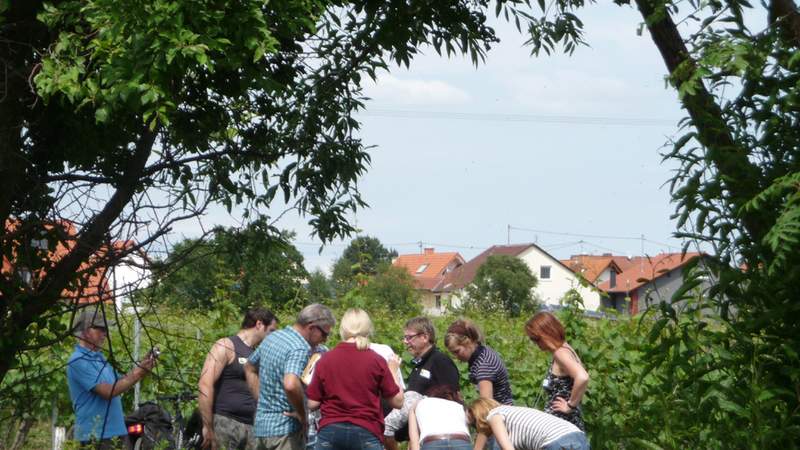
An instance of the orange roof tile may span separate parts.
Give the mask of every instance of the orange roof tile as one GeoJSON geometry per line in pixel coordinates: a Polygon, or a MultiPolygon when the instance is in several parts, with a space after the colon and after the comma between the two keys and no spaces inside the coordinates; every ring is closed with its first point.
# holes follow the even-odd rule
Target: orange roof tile
{"type": "Polygon", "coordinates": [[[618,273],[622,272],[621,268],[614,260],[614,255],[573,255],[567,260],[560,261],[573,271],[580,274],[591,283],[594,283],[605,269],[610,267],[618,273]]]}
{"type": "Polygon", "coordinates": [[[607,292],[629,293],[650,282],[685,265],[695,259],[705,255],[702,253],[693,252],[684,254],[680,253],[663,253],[650,257],[644,257],[638,256],[630,259],[630,263],[627,268],[624,268],[622,273],[616,276],[616,286],[612,289],[608,280],[600,284],[598,288],[607,292]]]}
{"type": "Polygon", "coordinates": [[[447,252],[437,253],[432,249],[425,249],[425,252],[421,254],[413,254],[401,255],[394,259],[393,266],[403,268],[414,278],[419,289],[432,290],[440,283],[446,274],[446,269],[463,265],[465,261],[459,253],[455,252],[447,252]]]}
{"type": "MultiPolygon", "coordinates": [[[[108,267],[93,267],[97,259],[105,252],[101,250],[92,257],[92,261],[82,263],[78,270],[79,277],[74,288],[65,289],[62,293],[62,299],[82,303],[90,303],[100,301],[112,301],[113,297],[106,274],[108,267]]],[[[74,238],[78,233],[77,229],[73,223],[68,221],[63,221],[44,226],[48,229],[59,225],[64,230],[67,238],[59,241],[54,250],[49,254],[48,259],[54,264],[69,253],[76,243],[74,238]]],[[[8,273],[14,270],[14,263],[3,256],[2,267],[2,273],[8,273]]],[[[5,230],[10,233],[20,224],[16,221],[6,221],[5,230]]],[[[34,280],[41,280],[45,274],[43,269],[40,273],[31,274],[34,280]]],[[[114,247],[119,247],[115,243],[114,247]]]]}

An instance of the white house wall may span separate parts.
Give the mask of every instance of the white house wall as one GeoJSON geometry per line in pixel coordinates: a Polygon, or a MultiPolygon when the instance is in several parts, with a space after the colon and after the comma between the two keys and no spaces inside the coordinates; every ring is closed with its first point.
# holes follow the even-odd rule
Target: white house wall
{"type": "Polygon", "coordinates": [[[549,305],[557,305],[566,292],[574,288],[579,292],[583,299],[585,308],[589,310],[598,310],[600,303],[600,295],[592,289],[581,285],[574,273],[552,258],[535,247],[530,247],[518,256],[522,260],[528,265],[531,271],[539,280],[538,285],[535,290],[541,301],[549,305]],[[542,266],[550,266],[550,279],[541,279],[540,270],[542,266]]]}
{"type": "Polygon", "coordinates": [[[109,278],[109,285],[115,297],[116,306],[120,311],[124,311],[125,307],[130,303],[130,295],[133,291],[147,287],[150,283],[151,279],[149,270],[143,268],[145,261],[140,255],[135,254],[131,254],[112,268],[109,278]]]}

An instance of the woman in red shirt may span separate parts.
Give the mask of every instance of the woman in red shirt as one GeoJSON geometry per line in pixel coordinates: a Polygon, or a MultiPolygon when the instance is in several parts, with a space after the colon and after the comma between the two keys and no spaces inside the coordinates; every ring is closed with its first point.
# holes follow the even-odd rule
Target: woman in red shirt
{"type": "Polygon", "coordinates": [[[403,401],[403,393],[396,378],[400,361],[396,356],[388,362],[381,356],[369,349],[369,337],[373,331],[373,325],[367,313],[360,309],[348,309],[342,318],[340,326],[341,342],[332,350],[324,354],[315,367],[313,378],[307,390],[309,409],[321,408],[322,415],[315,449],[382,449],[384,423],[380,399],[385,398],[392,408],[401,408],[403,401]]]}

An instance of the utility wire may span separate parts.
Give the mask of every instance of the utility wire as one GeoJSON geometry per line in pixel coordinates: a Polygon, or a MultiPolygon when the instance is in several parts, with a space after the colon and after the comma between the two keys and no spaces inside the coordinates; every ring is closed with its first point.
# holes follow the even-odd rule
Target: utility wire
{"type": "Polygon", "coordinates": [[[524,231],[536,233],[548,234],[565,236],[604,239],[632,240],[640,241],[644,238],[640,237],[620,236],[596,235],[574,233],[558,232],[553,231],[543,230],[524,228],[509,226],[510,230],[524,231]]]}
{"type": "Polygon", "coordinates": [[[421,119],[459,120],[482,121],[553,123],[562,124],[593,125],[630,126],[675,126],[678,119],[635,118],[625,117],[583,116],[554,115],[546,114],[520,114],[498,113],[471,113],[444,111],[403,110],[381,109],[366,109],[357,114],[364,116],[395,118],[421,119]]]}

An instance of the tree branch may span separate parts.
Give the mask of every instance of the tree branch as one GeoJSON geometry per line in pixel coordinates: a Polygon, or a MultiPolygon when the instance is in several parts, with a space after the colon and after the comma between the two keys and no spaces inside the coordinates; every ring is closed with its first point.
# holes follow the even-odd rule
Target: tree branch
{"type": "Polygon", "coordinates": [[[796,46],[800,47],[800,13],[793,0],[771,0],[769,6],[769,21],[770,25],[777,23],[785,33],[790,41],[796,46]]]}
{"type": "MultiPolygon", "coordinates": [[[[735,142],[730,130],[723,117],[722,111],[713,96],[701,81],[697,81],[694,92],[687,92],[681,100],[697,131],[697,138],[706,149],[706,160],[718,170],[731,196],[731,200],[737,211],[741,212],[744,224],[754,241],[760,241],[766,232],[765,222],[741,210],[742,206],[760,192],[758,181],[758,168],[750,162],[748,150],[735,142]]],[[[664,0],[636,0],[637,6],[646,23],[652,39],[661,54],[669,73],[672,84],[678,89],[683,83],[692,82],[696,67],[678,30],[668,11],[664,0]]]]}

